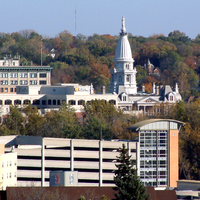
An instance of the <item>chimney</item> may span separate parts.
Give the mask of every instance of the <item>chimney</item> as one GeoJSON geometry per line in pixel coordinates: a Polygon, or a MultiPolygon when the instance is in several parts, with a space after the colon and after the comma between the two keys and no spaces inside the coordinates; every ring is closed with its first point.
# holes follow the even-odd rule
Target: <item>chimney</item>
{"type": "Polygon", "coordinates": [[[159,86],[156,86],[156,95],[159,95],[159,86]]]}
{"type": "Polygon", "coordinates": [[[156,90],[155,92],[155,86],[156,88],[155,83],[154,81],[152,89],[152,93],[155,94],[156,90]]]}
{"type": "Polygon", "coordinates": [[[101,89],[102,93],[103,94],[105,95],[106,91],[106,87],[104,86],[103,85],[101,89]]]}
{"type": "Polygon", "coordinates": [[[145,85],[142,85],[142,92],[145,93],[145,85]]]}

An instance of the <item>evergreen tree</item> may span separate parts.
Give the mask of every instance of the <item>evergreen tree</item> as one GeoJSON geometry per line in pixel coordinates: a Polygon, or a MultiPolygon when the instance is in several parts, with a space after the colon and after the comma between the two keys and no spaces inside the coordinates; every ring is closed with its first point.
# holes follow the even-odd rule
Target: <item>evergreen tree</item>
{"type": "Polygon", "coordinates": [[[116,164],[117,170],[115,171],[115,175],[114,180],[116,185],[117,186],[113,189],[117,191],[117,193],[115,193],[116,200],[147,200],[149,199],[149,195],[147,194],[146,189],[142,182],[141,182],[139,177],[137,175],[137,170],[133,167],[133,163],[131,160],[131,156],[128,155],[128,149],[126,149],[124,143],[123,146],[120,150],[120,156],[116,157],[119,164],[116,164]]]}

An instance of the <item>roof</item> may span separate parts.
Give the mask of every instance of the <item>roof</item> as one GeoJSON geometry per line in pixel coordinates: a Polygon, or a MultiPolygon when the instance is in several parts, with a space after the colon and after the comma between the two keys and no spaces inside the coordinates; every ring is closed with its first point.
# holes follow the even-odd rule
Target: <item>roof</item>
{"type": "Polygon", "coordinates": [[[137,131],[142,127],[148,124],[155,122],[166,121],[175,122],[183,126],[185,124],[182,122],[177,120],[171,119],[150,119],[142,121],[141,121],[132,125],[129,127],[127,128],[135,131],[137,131]]]}

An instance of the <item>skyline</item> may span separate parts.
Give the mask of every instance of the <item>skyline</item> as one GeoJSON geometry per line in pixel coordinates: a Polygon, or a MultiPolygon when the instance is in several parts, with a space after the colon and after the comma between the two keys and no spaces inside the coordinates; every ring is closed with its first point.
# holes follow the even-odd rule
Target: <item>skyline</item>
{"type": "Polygon", "coordinates": [[[17,1],[11,0],[8,1],[4,0],[1,3],[2,9],[0,21],[1,25],[1,32],[8,33],[18,32],[22,30],[28,29],[36,31],[39,34],[48,37],[54,37],[64,30],[68,31],[75,36],[80,33],[86,36],[90,36],[96,33],[100,35],[104,34],[119,35],[121,27],[121,19],[123,15],[126,20],[126,31],[134,36],[141,36],[148,37],[157,34],[163,34],[166,36],[171,32],[175,30],[179,30],[184,33],[192,39],[194,39],[200,32],[200,28],[196,22],[200,15],[199,9],[200,5],[200,1],[194,0],[188,1],[174,0],[162,0],[164,1],[154,0],[149,1],[145,0],[137,1],[121,1],[117,0],[97,1],[86,0],[82,1],[78,0],[73,1],[65,0],[60,0],[56,1],[52,0],[39,0],[29,1],[21,0],[17,1]],[[76,27],[75,24],[75,9],[76,11],[76,27]]]}

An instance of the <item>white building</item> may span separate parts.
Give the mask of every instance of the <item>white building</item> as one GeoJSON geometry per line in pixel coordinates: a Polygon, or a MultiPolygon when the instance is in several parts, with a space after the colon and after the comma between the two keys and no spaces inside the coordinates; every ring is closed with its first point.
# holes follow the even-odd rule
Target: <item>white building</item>
{"type": "MultiPolygon", "coordinates": [[[[7,186],[17,186],[17,152],[12,152],[11,148],[10,151],[7,153],[5,153],[4,148],[4,144],[0,144],[0,190],[5,190],[7,186]]],[[[3,142],[2,140],[1,142],[3,142]]]]}
{"type": "Polygon", "coordinates": [[[178,85],[176,85],[174,92],[169,85],[163,86],[156,86],[154,83],[153,86],[152,93],[145,93],[145,87],[142,92],[137,92],[136,74],[137,72],[134,66],[134,59],[132,58],[132,54],[129,42],[127,36],[125,25],[125,20],[123,16],[122,21],[122,26],[119,40],[116,48],[114,61],[114,66],[111,70],[111,79],[110,92],[118,94],[118,107],[130,113],[136,113],[142,110],[144,114],[149,112],[153,112],[154,106],[163,103],[167,103],[172,104],[182,100],[181,96],[179,92],[178,85]]]}

